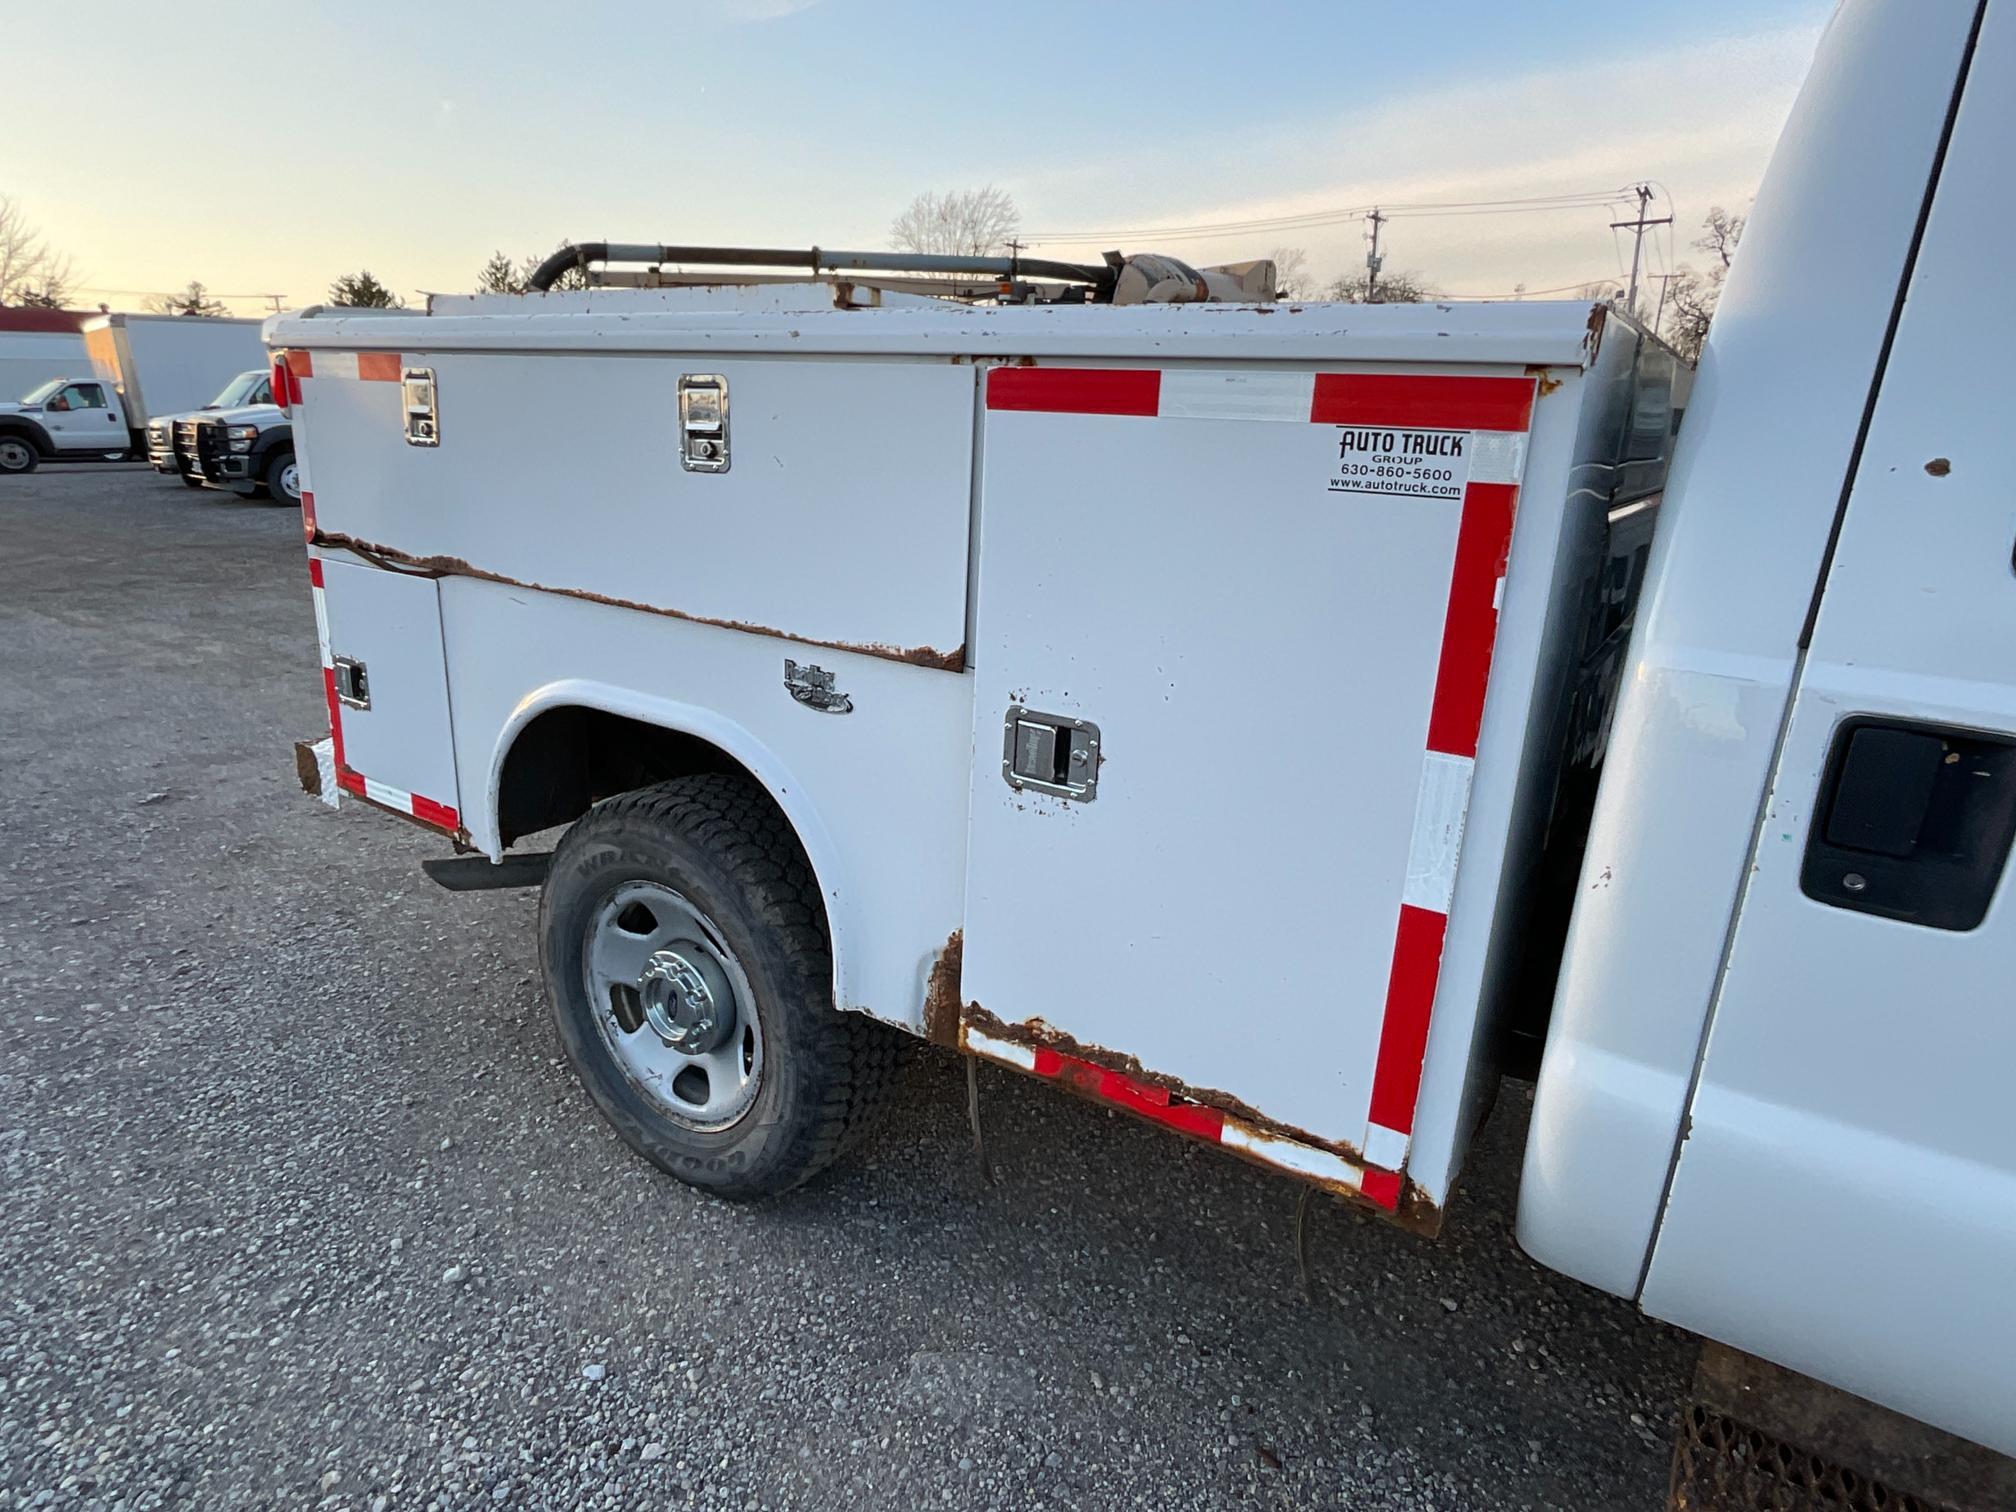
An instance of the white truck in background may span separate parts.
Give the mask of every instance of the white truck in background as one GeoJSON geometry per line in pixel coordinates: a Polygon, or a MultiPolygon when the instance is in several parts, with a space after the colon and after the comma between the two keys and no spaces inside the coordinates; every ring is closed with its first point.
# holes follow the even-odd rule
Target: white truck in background
{"type": "Polygon", "coordinates": [[[2001,186],[2016,113],[2016,0],[1846,0],[1829,27],[1763,186],[1697,378],[1613,308],[1565,303],[1363,307],[1115,303],[1126,270],[1031,262],[590,244],[547,265],[602,265],[601,287],[564,295],[437,298],[424,318],[313,310],[268,322],[296,431],[330,734],[298,751],[304,783],[432,826],[469,856],[428,865],[449,886],[541,884],[540,955],[560,1037],[593,1101],[637,1150],[684,1180],[729,1197],[784,1191],[840,1155],[878,1097],[901,1031],[1059,1084],[1434,1234],[1444,1223],[1469,1139],[1504,1074],[1537,1074],[1517,1234],[1534,1258],[1739,1352],[1759,1369],[1683,1422],[1675,1489],[1682,1505],[2006,1506],[2016,1494],[2016,1096],[2016,910],[2006,866],[2016,823],[2016,499],[2000,468],[2016,293],[1989,277],[2012,220],[2001,186]],[[563,456],[523,446],[527,422],[587,391],[603,396],[617,445],[563,456]],[[798,264],[842,283],[679,290],[622,263],[798,264]],[[999,279],[1000,304],[972,308],[876,288],[884,271],[999,279]],[[550,853],[511,848],[568,825],[550,853]]]}
{"type": "Polygon", "coordinates": [[[31,472],[41,461],[102,459],[147,455],[150,420],[193,411],[209,402],[236,373],[266,364],[257,319],[110,314],[87,318],[81,330],[87,366],[50,378],[23,393],[17,402],[0,404],[0,473],[31,472]]]}
{"type": "Polygon", "coordinates": [[[78,312],[17,307],[0,307],[0,399],[13,400],[53,378],[88,370],[88,362],[79,325],[86,317],[78,312]]]}
{"type": "Polygon", "coordinates": [[[273,405],[273,396],[270,369],[261,366],[236,375],[207,402],[188,414],[164,414],[151,417],[145,429],[147,461],[157,473],[179,476],[188,487],[203,487],[205,479],[194,470],[194,444],[180,460],[177,455],[177,428],[179,422],[214,413],[236,410],[246,406],[273,405]]]}

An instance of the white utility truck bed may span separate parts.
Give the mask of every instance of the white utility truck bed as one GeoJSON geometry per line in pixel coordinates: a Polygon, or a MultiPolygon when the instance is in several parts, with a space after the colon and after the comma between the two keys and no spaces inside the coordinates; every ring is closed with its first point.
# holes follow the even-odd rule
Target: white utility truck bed
{"type": "Polygon", "coordinates": [[[1150,253],[1089,266],[1026,259],[587,243],[561,249],[531,280],[586,279],[565,295],[438,298],[424,317],[313,310],[268,322],[299,442],[331,734],[299,751],[305,785],[408,815],[469,852],[422,863],[445,886],[540,885],[540,961],[559,1039],[596,1106],[640,1154],[723,1197],[783,1192],[842,1154],[889,1080],[902,1030],[964,1052],[978,1144],[982,1057],[1283,1171],[1426,1232],[1442,1225],[1469,1137],[1503,1077],[1533,1079],[1516,1234],[1533,1259],[1778,1370],[1706,1366],[1675,1457],[1674,1502],[2016,1507],[2016,1227],[2015,976],[2016,502],[2001,463],[2016,296],[1980,274],[2008,245],[2016,0],[1841,0],[1757,198],[1695,373],[1613,309],[1585,304],[1270,305],[1270,263],[1199,269],[1150,253]]]}
{"type": "Polygon", "coordinates": [[[1433,1229],[1494,1070],[1483,1049],[1519,945],[1520,881],[1542,845],[1609,512],[1657,489],[1673,424],[1674,359],[1614,311],[1586,304],[970,307],[922,301],[863,311],[814,283],[741,312],[717,289],[438,299],[425,320],[313,311],[269,328],[293,376],[309,538],[322,609],[336,788],[435,825],[488,856],[579,811],[547,802],[556,766],[617,724],[662,732],[769,793],[805,850],[830,926],[834,1003],[1110,1100],[1433,1229]],[[605,434],[561,447],[541,422],[586,394],[605,434]]]}

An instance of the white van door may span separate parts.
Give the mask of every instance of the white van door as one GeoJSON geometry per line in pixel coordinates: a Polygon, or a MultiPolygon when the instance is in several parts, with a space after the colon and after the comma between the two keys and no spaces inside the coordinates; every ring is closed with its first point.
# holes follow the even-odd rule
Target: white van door
{"type": "Polygon", "coordinates": [[[2016,293],[1977,272],[2007,242],[2006,159],[2016,120],[2016,9],[1990,7],[1855,473],[1762,822],[1679,1158],[1642,1296],[1645,1309],[2010,1453],[2016,1449],[2016,1314],[2007,1297],[2016,1266],[2016,903],[2007,865],[2016,818],[2016,504],[2006,460],[2016,293]]]}

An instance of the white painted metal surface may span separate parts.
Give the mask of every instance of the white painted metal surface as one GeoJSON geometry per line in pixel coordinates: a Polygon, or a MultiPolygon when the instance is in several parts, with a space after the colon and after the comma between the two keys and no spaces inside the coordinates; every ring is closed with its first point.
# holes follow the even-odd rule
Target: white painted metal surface
{"type": "Polygon", "coordinates": [[[921,1031],[927,977],[961,919],[971,680],[870,656],[822,650],[813,654],[854,701],[854,713],[839,718],[794,702],[783,685],[783,660],[805,658],[805,647],[770,638],[460,577],[448,577],[440,587],[460,784],[473,845],[501,856],[495,821],[498,778],[513,738],[542,712],[567,706],[602,709],[707,740],[743,765],[776,799],[804,844],[827,903],[838,1004],[921,1031]]]}
{"type": "Polygon", "coordinates": [[[1569,300],[1445,305],[1284,305],[1259,307],[1215,304],[1043,307],[910,307],[873,312],[727,313],[692,307],[687,290],[557,293],[524,301],[519,312],[417,316],[412,312],[305,311],[269,317],[264,330],[270,346],[407,351],[419,343],[440,351],[912,355],[1188,360],[1581,365],[1592,346],[1591,306],[1569,300]]]}
{"type": "MultiPolygon", "coordinates": [[[[720,746],[776,793],[805,842],[829,899],[840,1003],[920,1028],[929,968],[968,919],[968,779],[995,785],[1011,627],[1080,604],[1023,683],[1064,705],[1110,689],[1122,736],[1124,793],[1100,811],[1129,822],[1099,887],[1116,899],[1136,872],[1231,849],[1244,841],[1301,855],[1307,875],[1245,890],[1237,931],[1281,941],[1263,995],[1295,1012],[1249,1042],[1233,1075],[1166,1006],[1169,963],[1126,977],[1157,940],[1114,913],[1084,921],[1085,989],[1109,1014],[1085,1036],[1347,1151],[1368,1143],[1397,1172],[1419,1138],[1430,1201],[1443,1200],[1463,1143],[1461,1110],[1483,1095],[1478,1003],[1502,852],[1530,736],[1526,707],[1563,580],[1556,572],[1582,389],[1601,326],[1586,306],[1252,310],[912,309],[771,314],[685,310],[673,292],[549,299],[423,319],[320,315],[276,320],[271,335],[307,354],[296,427],[319,540],[439,572],[456,779],[447,797],[476,846],[498,854],[498,779],[513,737],[545,709],[581,703],[697,735],[720,746]],[[1510,430],[1465,425],[1464,475],[1495,489],[1531,484],[1520,514],[1526,581],[1481,587],[1486,653],[1504,614],[1507,698],[1480,807],[1470,802],[1472,744],[1440,757],[1424,741],[1448,606],[1461,477],[1438,500],[1335,493],[1340,427],[1311,421],[1315,368],[1269,364],[1304,349],[1376,386],[1482,376],[1523,396],[1510,430]],[[1168,377],[1167,414],[1112,450],[1099,417],[995,415],[1009,436],[1028,429],[1039,447],[982,489],[977,514],[1003,535],[977,559],[1010,589],[967,607],[978,374],[1049,370],[1092,332],[1118,362],[1151,354],[1168,377]],[[1404,1047],[1407,1116],[1381,1125],[1368,1112],[1402,912],[1446,916],[1460,890],[1459,837],[1485,880],[1445,943],[1459,969],[1434,1000],[1442,940],[1427,948],[1422,1033],[1438,1000],[1430,1100],[1412,1122],[1424,1049],[1404,1047]],[[731,470],[708,476],[678,467],[677,378],[697,371],[727,378],[731,470]],[[1189,767],[1223,728],[1233,738],[1272,720],[1244,809],[1189,767]],[[592,391],[609,425],[607,453],[540,445],[538,421],[592,391]],[[785,655],[835,672],[855,711],[837,720],[792,701],[782,682],[785,655]],[[406,445],[396,375],[411,367],[435,373],[440,446],[406,445]],[[1004,613],[976,709],[973,680],[891,659],[959,664],[970,614],[1004,613]],[[1102,681],[1073,683],[1054,651],[1081,630],[1102,681]],[[1183,698],[1161,703],[1150,651],[1158,617],[1183,698]],[[1529,476],[1526,410],[1542,383],[1550,393],[1529,444],[1546,471],[1529,476]],[[1326,851],[1359,852],[1350,867],[1308,845],[1313,806],[1326,851]],[[1359,789],[1320,807],[1308,795],[1338,790],[1340,765],[1359,789]],[[1253,672],[1277,667],[1297,693],[1253,672]]],[[[1017,1021],[1044,1013],[1015,984],[995,999],[1017,1021]]],[[[405,765],[413,793],[440,776],[405,765]]],[[[1618,325],[1612,359],[1635,339],[1618,325]]]]}
{"type": "Polygon", "coordinates": [[[1519,1242],[1542,1262],[1622,1296],[1636,1294],[1680,1132],[1692,1074],[1792,682],[1800,635],[1974,8],[1850,0],[1834,18],[1770,167],[1713,329],[1681,434],[1590,838],[1543,1063],[1520,1197],[1519,1242]]]}
{"type": "MultiPolygon", "coordinates": [[[[440,558],[530,587],[572,591],[700,619],[773,630],[816,643],[879,648],[957,664],[964,642],[974,368],[956,364],[753,361],[707,357],[472,356],[415,345],[393,367],[432,370],[438,395],[440,446],[406,444],[399,382],[358,377],[354,355],[320,351],[304,388],[314,436],[308,470],[319,531],[423,559],[440,558]],[[695,372],[727,380],[729,469],[718,474],[684,471],[679,454],[677,383],[695,372]],[[585,433],[566,418],[593,414],[585,433]]],[[[432,320],[397,323],[406,339],[432,333],[432,320]]]]}
{"type": "MultiPolygon", "coordinates": [[[[1399,904],[1405,895],[1460,501],[1339,499],[1324,487],[1339,447],[1333,426],[1190,416],[1189,407],[1163,417],[989,413],[982,490],[964,996],[1006,1021],[1034,1019],[1198,1089],[1217,1090],[1325,1141],[1363,1147],[1399,904]],[[1011,703],[1092,720],[1103,733],[1100,791],[1090,804],[1010,788],[1000,770],[1004,712],[1011,703]]],[[[1468,800],[1468,761],[1443,760],[1460,770],[1456,828],[1468,800]]],[[[1437,857],[1443,912],[1455,866],[1437,857]]]]}
{"type": "Polygon", "coordinates": [[[2016,8],[1990,6],[1856,477],[1756,848],[1676,1175],[1643,1295],[1647,1310],[2016,1454],[2016,1314],[2007,1297],[2016,1266],[2016,1012],[2016,900],[2006,873],[1983,923],[1966,932],[1892,920],[1814,900],[1801,891],[1801,864],[1829,750],[1844,718],[1888,715],[2016,736],[2016,500],[2007,477],[2008,352],[2016,348],[2016,296],[1975,276],[1985,251],[2005,244],[2011,217],[2001,191],[2016,130],[2016,8]]]}
{"type": "Polygon", "coordinates": [[[366,779],[455,809],[458,800],[437,585],[433,578],[385,571],[357,561],[325,558],[321,564],[331,656],[365,663],[369,708],[340,707],[343,764],[366,779]]]}
{"type": "Polygon", "coordinates": [[[48,379],[69,376],[85,376],[89,370],[89,360],[80,334],[73,332],[53,332],[0,330],[0,405],[15,401],[48,379]]]}

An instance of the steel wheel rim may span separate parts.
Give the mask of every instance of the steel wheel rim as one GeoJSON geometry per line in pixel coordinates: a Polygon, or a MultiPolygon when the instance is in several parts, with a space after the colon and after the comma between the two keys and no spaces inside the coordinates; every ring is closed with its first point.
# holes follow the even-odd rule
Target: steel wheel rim
{"type": "Polygon", "coordinates": [[[29,459],[30,453],[26,443],[11,439],[0,440],[0,467],[10,471],[22,469],[29,459]]]}
{"type": "Polygon", "coordinates": [[[282,468],[279,476],[282,490],[289,499],[299,500],[300,495],[298,476],[298,463],[290,462],[282,468]]]}
{"type": "Polygon", "coordinates": [[[743,1116],[755,1100],[763,1069],[763,1035],[747,976],[717,928],[697,907],[670,888],[654,882],[634,881],[614,888],[597,904],[586,926],[583,957],[584,982],[597,1032],[621,1076],[656,1109],[682,1126],[718,1131],[743,1116]],[[732,1025],[717,1024],[720,1042],[696,1054],[680,1049],[667,1034],[691,1025],[693,1002],[703,998],[712,1004],[718,1019],[732,1014],[732,1025]]]}

